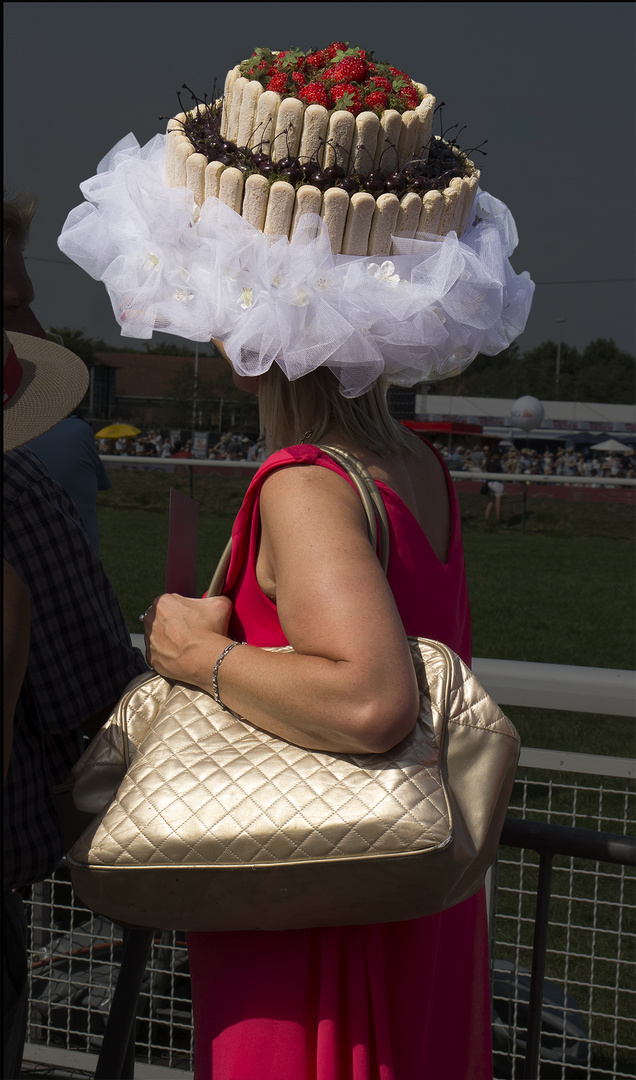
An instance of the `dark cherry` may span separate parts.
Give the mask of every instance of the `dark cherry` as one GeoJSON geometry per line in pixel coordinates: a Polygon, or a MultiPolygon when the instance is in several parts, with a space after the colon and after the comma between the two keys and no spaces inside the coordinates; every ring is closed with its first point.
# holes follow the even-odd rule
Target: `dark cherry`
{"type": "Polygon", "coordinates": [[[347,194],[351,195],[359,191],[360,191],[360,181],[356,174],[351,174],[338,181],[338,186],[342,188],[347,194]]]}
{"type": "Polygon", "coordinates": [[[327,187],[331,186],[329,180],[325,174],[320,168],[319,170],[314,171],[309,178],[309,182],[313,185],[324,191],[327,187]]]}
{"type": "Polygon", "coordinates": [[[290,184],[295,185],[301,182],[304,178],[304,173],[302,169],[299,165],[281,168],[281,172],[289,182],[290,184]]]}
{"type": "Polygon", "coordinates": [[[403,173],[395,172],[388,176],[384,184],[384,190],[388,192],[392,192],[396,194],[402,193],[405,189],[407,184],[407,180],[403,173]]]}
{"type": "Polygon", "coordinates": [[[363,186],[366,191],[374,194],[382,191],[384,187],[385,179],[381,173],[372,172],[362,179],[363,186]]]}
{"type": "Polygon", "coordinates": [[[314,161],[310,161],[300,165],[305,178],[308,182],[311,182],[311,178],[314,173],[322,171],[318,162],[314,161]]]}
{"type": "Polygon", "coordinates": [[[431,189],[432,184],[430,180],[422,176],[415,176],[410,182],[409,186],[411,190],[418,194],[426,192],[431,189]]]}
{"type": "Polygon", "coordinates": [[[234,164],[234,159],[229,153],[223,152],[218,154],[214,160],[218,161],[224,165],[229,166],[234,164]]]}
{"type": "Polygon", "coordinates": [[[335,182],[344,179],[346,175],[345,170],[339,165],[336,164],[329,167],[324,170],[325,176],[331,181],[335,182]]]}

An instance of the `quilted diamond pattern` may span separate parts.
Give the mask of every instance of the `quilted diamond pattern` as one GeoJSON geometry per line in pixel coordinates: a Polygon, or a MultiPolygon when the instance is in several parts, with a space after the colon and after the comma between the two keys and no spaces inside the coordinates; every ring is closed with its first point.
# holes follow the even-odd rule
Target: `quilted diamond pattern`
{"type": "MultiPolygon", "coordinates": [[[[420,692],[420,713],[414,732],[389,752],[381,755],[349,755],[318,752],[287,743],[222,710],[203,692],[154,676],[134,680],[107,724],[76,767],[76,791],[102,792],[102,810],[68,855],[69,867],[86,889],[86,876],[115,868],[143,872],[147,884],[149,868],[176,874],[184,884],[170,883],[171,898],[183,889],[183,904],[188,904],[187,870],[200,874],[202,868],[228,871],[278,868],[272,904],[303,882],[316,865],[359,864],[363,871],[360,904],[368,894],[367,867],[376,860],[399,874],[407,855],[414,894],[422,891],[422,872],[411,858],[435,854],[447,861],[435,880],[439,894],[432,911],[475,892],[495,851],[517,760],[519,740],[516,731],[462,661],[445,646],[423,639],[410,640],[420,692]],[[295,868],[305,876],[290,881],[295,868]]],[[[109,913],[99,884],[99,910],[109,913]]]]}

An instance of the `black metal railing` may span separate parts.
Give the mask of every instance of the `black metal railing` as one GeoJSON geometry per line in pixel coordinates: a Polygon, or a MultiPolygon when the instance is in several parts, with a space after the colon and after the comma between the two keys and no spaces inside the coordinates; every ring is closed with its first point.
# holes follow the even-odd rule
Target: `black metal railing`
{"type": "Polygon", "coordinates": [[[539,854],[539,870],[536,895],[535,923],[529,995],[527,1036],[523,1080],[536,1080],[539,1069],[541,1030],[553,859],[555,855],[569,856],[597,861],[630,866],[636,866],[636,838],[625,835],[607,833],[507,817],[500,841],[502,845],[534,850],[539,854]]]}

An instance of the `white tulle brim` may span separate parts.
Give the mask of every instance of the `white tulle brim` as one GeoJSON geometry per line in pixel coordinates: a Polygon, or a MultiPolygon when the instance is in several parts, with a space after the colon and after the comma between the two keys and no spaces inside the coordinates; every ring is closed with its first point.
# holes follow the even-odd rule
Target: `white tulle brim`
{"type": "Polygon", "coordinates": [[[535,287],[527,273],[515,275],[508,261],[518,239],[512,216],[505,205],[484,192],[478,192],[473,223],[459,241],[455,233],[425,240],[394,239],[396,251],[389,259],[332,255],[325,223],[314,213],[303,216],[293,237],[268,238],[216,198],[208,199],[199,209],[190,190],[164,186],[165,136],[159,135],[143,147],[129,134],[99,163],[97,175],[80,185],[86,202],[70,212],[58,241],[61,250],[95,279],[105,282],[123,336],[146,339],[158,330],[194,341],[222,340],[236,371],[244,375],[260,375],[276,361],[291,381],[324,364],[336,373],[344,396],[355,397],[367,390],[382,373],[393,383],[406,386],[461,371],[479,353],[495,356],[524,331],[535,287]]]}

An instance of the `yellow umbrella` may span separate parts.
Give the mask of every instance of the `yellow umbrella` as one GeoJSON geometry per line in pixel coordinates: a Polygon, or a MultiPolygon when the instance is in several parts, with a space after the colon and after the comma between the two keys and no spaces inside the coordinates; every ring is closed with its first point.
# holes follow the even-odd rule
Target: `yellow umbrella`
{"type": "Polygon", "coordinates": [[[94,435],[95,438],[106,438],[115,439],[123,437],[133,437],[140,433],[140,429],[124,424],[113,424],[102,429],[94,435]]]}

